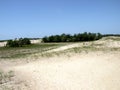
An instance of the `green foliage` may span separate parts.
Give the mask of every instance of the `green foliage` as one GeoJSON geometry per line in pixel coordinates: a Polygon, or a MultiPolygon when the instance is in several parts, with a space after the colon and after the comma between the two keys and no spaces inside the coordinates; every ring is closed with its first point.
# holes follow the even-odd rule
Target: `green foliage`
{"type": "Polygon", "coordinates": [[[26,45],[22,47],[15,47],[17,48],[9,47],[0,47],[0,60],[3,59],[8,59],[9,57],[9,61],[11,58],[12,60],[16,58],[24,58],[28,56],[32,56],[31,55],[43,53],[49,50],[57,48],[68,44],[64,43],[39,43],[41,44],[36,44],[26,45]]]}
{"type": "Polygon", "coordinates": [[[14,40],[8,40],[6,45],[10,47],[18,47],[19,45],[17,40],[12,41],[14,40]]]}
{"type": "Polygon", "coordinates": [[[22,47],[24,45],[30,45],[31,43],[29,39],[27,38],[19,38],[21,39],[16,40],[18,39],[12,40],[8,40],[6,46],[11,47],[22,47]]]}
{"type": "Polygon", "coordinates": [[[83,32],[85,33],[81,33],[72,35],[68,34],[54,35],[48,37],[44,37],[43,40],[43,42],[73,42],[86,41],[91,41],[98,40],[102,38],[102,35],[99,33],[91,33],[83,32]]]}
{"type": "Polygon", "coordinates": [[[104,34],[103,37],[111,36],[115,36],[120,37],[120,34],[104,34]]]}

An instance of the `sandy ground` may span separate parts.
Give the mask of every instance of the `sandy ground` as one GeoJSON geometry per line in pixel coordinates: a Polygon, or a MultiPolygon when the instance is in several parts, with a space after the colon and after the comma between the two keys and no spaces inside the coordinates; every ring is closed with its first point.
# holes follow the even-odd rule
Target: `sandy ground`
{"type": "Polygon", "coordinates": [[[119,79],[120,73],[120,57],[118,53],[104,54],[100,52],[96,53],[98,54],[92,53],[91,53],[84,55],[75,55],[71,57],[54,57],[47,59],[40,60],[38,61],[25,64],[18,65],[12,66],[10,63],[8,67],[5,67],[15,71],[15,74],[13,86],[14,86],[15,90],[119,90],[120,88],[120,77],[119,79]],[[11,65],[11,69],[10,67],[11,65]]]}
{"type": "Polygon", "coordinates": [[[42,40],[40,39],[36,39],[38,40],[31,40],[30,39],[31,43],[36,44],[37,43],[41,43],[42,40]]]}
{"type": "MultiPolygon", "coordinates": [[[[45,58],[39,59],[33,62],[25,63],[20,63],[20,64],[16,62],[10,63],[11,62],[1,61],[0,64],[0,68],[1,68],[5,70],[12,70],[15,72],[15,76],[11,84],[7,84],[12,87],[13,87],[13,90],[120,90],[120,52],[118,51],[114,51],[103,53],[105,52],[99,51],[95,51],[97,52],[90,52],[86,54],[85,53],[77,54],[73,54],[72,56],[68,57],[63,56],[57,57],[59,56],[49,58],[45,58]]],[[[54,51],[59,51],[64,50],[68,48],[78,47],[78,44],[71,44],[73,45],[64,46],[57,49],[52,50],[54,51]]],[[[119,47],[119,42],[112,42],[114,43],[109,42],[112,44],[108,44],[112,47],[119,47]]],[[[104,41],[99,41],[99,43],[103,42],[104,41]]],[[[1,87],[0,90],[2,90],[1,87]]]]}
{"type": "MultiPolygon", "coordinates": [[[[120,60],[119,62],[120,57],[114,58],[116,57],[115,55],[111,56],[110,54],[102,56],[101,54],[97,56],[97,55],[92,54],[85,55],[79,56],[75,56],[68,58],[61,57],[57,58],[51,58],[47,60],[43,60],[38,62],[30,63],[26,65],[24,65],[18,66],[14,68],[16,72],[17,76],[16,76],[19,80],[17,81],[22,81],[26,84],[27,88],[22,88],[22,90],[63,90],[104,90],[119,90],[120,88],[120,77],[119,79],[120,73],[120,60]]],[[[24,87],[23,85],[22,87],[24,87]]]]}
{"type": "Polygon", "coordinates": [[[1,47],[5,46],[7,42],[0,42],[0,47],[1,47]]]}

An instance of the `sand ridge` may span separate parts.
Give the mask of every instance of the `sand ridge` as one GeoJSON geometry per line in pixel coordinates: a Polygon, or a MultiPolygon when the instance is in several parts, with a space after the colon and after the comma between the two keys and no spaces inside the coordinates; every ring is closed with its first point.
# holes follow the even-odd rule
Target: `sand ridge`
{"type": "MultiPolygon", "coordinates": [[[[11,62],[5,61],[4,60],[0,61],[0,68],[6,71],[9,70],[13,70],[15,73],[15,75],[12,82],[5,85],[10,86],[15,90],[120,90],[120,77],[119,79],[120,73],[120,51],[114,51],[107,52],[99,51],[93,51],[86,53],[72,53],[71,56],[58,56],[47,58],[49,57],[43,58],[39,58],[36,60],[34,60],[35,58],[26,58],[19,60],[11,62]],[[22,62],[23,61],[27,59],[31,60],[30,61],[30,62],[22,62]],[[23,63],[19,63],[19,61],[20,61],[23,63]]],[[[87,46],[92,45],[92,42],[86,42],[84,43],[77,43],[60,47],[59,48],[48,51],[49,53],[56,52],[76,47],[87,46]]],[[[115,47],[119,48],[119,41],[110,41],[108,42],[104,40],[99,40],[101,41],[95,41],[95,44],[99,44],[103,46],[100,47],[107,48],[105,47],[111,48],[115,47]]],[[[0,90],[2,90],[1,87],[0,85],[0,90]]]]}
{"type": "MultiPolygon", "coordinates": [[[[79,90],[119,90],[120,88],[120,81],[119,77],[120,73],[119,67],[120,69],[120,65],[118,62],[118,58],[116,58],[113,60],[110,59],[114,57],[114,56],[115,55],[111,56],[109,54],[103,57],[94,55],[93,57],[90,56],[94,54],[87,54],[89,55],[80,56],[76,56],[68,58],[61,57],[63,58],[56,58],[58,57],[48,59],[49,61],[48,63],[47,60],[39,61],[32,63],[27,64],[25,65],[21,65],[14,68],[18,76],[15,78],[19,78],[19,80],[17,81],[23,80],[31,90],[75,90],[79,88],[79,90]],[[115,62],[113,61],[116,60],[115,62]]],[[[27,90],[29,89],[24,89],[27,90]]]]}

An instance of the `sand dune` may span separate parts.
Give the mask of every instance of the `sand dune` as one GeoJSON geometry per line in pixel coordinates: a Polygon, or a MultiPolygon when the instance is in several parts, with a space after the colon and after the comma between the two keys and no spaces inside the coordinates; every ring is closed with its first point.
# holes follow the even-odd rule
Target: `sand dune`
{"type": "MultiPolygon", "coordinates": [[[[115,51],[107,52],[106,50],[106,53],[102,51],[97,51],[91,52],[93,51],[86,53],[74,53],[70,54],[73,56],[58,56],[47,58],[49,57],[43,58],[39,58],[33,62],[32,61],[28,63],[22,62],[24,63],[19,63],[15,61],[13,62],[4,61],[0,61],[0,68],[6,70],[13,70],[15,73],[15,75],[12,82],[10,83],[5,84],[9,86],[14,90],[120,90],[120,77],[119,79],[120,73],[120,51],[115,51]]],[[[89,45],[92,43],[87,43],[83,44],[79,43],[75,43],[77,44],[73,44],[61,47],[57,49],[51,50],[48,52],[52,53],[52,52],[65,50],[70,48],[79,47],[80,44],[84,46],[85,45],[89,45]]],[[[107,47],[106,44],[109,43],[109,47],[115,47],[119,48],[119,42],[111,42],[96,41],[97,44],[102,42],[105,46],[103,47],[107,47]]],[[[19,60],[18,58],[18,61],[22,61],[23,60],[19,60]]],[[[28,58],[31,59],[35,59],[33,58],[28,58]]],[[[2,88],[0,88],[0,90],[2,90],[2,88]]],[[[23,59],[24,62],[25,59],[23,59]]]]}
{"type": "MultiPolygon", "coordinates": [[[[30,63],[26,65],[21,65],[14,68],[16,72],[17,75],[16,78],[20,79],[16,81],[22,81],[26,84],[27,84],[25,89],[21,89],[24,90],[65,90],[119,90],[120,88],[120,77],[119,79],[120,71],[120,63],[119,58],[115,58],[116,56],[117,55],[112,55],[112,56],[109,54],[97,56],[98,55],[89,54],[87,55],[80,56],[76,56],[69,58],[60,57],[58,58],[50,58],[50,59],[32,63],[30,63]],[[113,58],[115,59],[112,59],[113,58]]],[[[21,87],[25,87],[24,85],[21,87]]]]}

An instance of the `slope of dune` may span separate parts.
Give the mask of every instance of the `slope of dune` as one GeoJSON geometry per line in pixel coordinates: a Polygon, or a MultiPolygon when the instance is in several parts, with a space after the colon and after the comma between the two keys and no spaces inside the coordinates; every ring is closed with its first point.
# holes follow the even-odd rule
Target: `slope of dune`
{"type": "MultiPolygon", "coordinates": [[[[24,62],[20,63],[20,61],[24,61],[27,59],[25,58],[24,58],[20,60],[18,59],[14,61],[8,61],[1,60],[0,63],[0,68],[4,71],[6,72],[10,70],[14,71],[14,76],[11,80],[11,81],[6,83],[0,84],[0,90],[3,90],[3,88],[10,88],[6,90],[120,90],[120,77],[119,79],[120,73],[120,49],[119,51],[120,45],[120,41],[114,41],[116,40],[109,41],[102,39],[103,40],[96,41],[95,40],[94,45],[99,45],[99,49],[101,47],[105,49],[108,48],[107,51],[101,51],[103,50],[97,51],[93,51],[86,53],[77,53],[71,52],[70,56],[63,55],[59,56],[49,57],[37,58],[37,60],[36,61],[34,57],[26,58],[29,59],[33,59],[28,63],[29,62],[24,62]],[[111,51],[111,48],[115,48],[113,49],[111,51]]],[[[86,46],[93,45],[93,42],[87,42],[85,43],[77,43],[69,45],[63,46],[59,48],[48,51],[46,52],[49,53],[62,51],[73,48],[78,48],[86,46]]]]}

